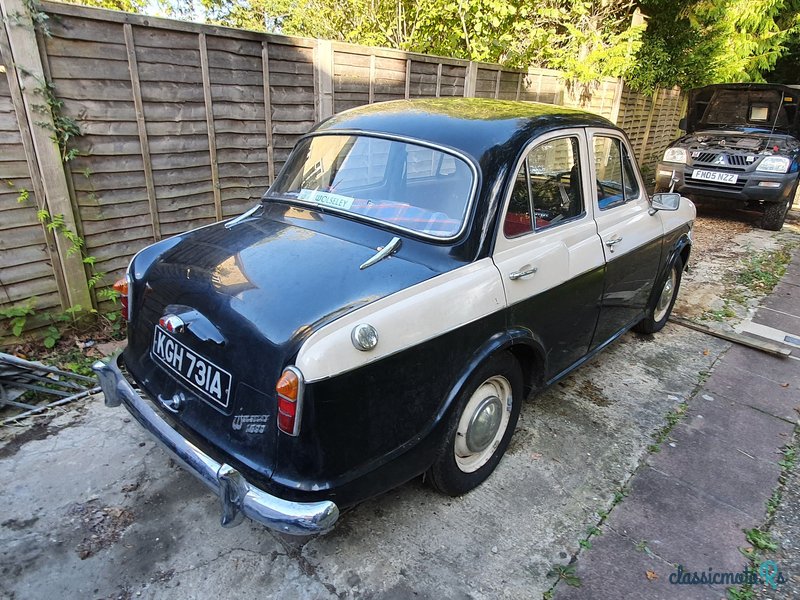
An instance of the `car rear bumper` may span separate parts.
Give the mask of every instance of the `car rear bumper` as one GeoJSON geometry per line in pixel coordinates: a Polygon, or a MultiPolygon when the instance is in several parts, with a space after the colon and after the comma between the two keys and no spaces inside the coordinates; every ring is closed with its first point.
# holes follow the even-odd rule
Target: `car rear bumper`
{"type": "Polygon", "coordinates": [[[656,190],[669,190],[673,171],[675,178],[675,191],[691,198],[712,198],[716,200],[723,200],[744,202],[755,201],[772,203],[783,202],[791,197],[798,174],[794,172],[784,174],[761,172],[739,172],[739,181],[735,184],[692,180],[691,173],[696,167],[680,164],[659,162],[656,173],[656,190]]]}
{"type": "Polygon", "coordinates": [[[97,375],[105,397],[105,405],[113,408],[122,404],[141,425],[190,472],[215,492],[221,501],[221,525],[227,527],[238,525],[245,516],[274,530],[293,535],[311,535],[323,533],[331,529],[339,517],[339,510],[336,504],[330,501],[321,501],[304,503],[284,500],[259,489],[245,479],[243,475],[229,465],[218,462],[187,440],[164,420],[126,378],[117,364],[118,356],[108,362],[98,361],[92,367],[97,375]]]}

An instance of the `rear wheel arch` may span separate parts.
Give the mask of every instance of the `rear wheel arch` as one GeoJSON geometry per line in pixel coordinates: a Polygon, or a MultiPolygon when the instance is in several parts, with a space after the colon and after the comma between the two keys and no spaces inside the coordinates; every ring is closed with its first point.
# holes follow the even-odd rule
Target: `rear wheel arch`
{"type": "Polygon", "coordinates": [[[517,343],[510,346],[508,350],[516,359],[522,372],[524,389],[524,399],[528,398],[532,392],[542,388],[545,382],[544,357],[540,350],[536,349],[530,345],[522,343],[517,343]]]}

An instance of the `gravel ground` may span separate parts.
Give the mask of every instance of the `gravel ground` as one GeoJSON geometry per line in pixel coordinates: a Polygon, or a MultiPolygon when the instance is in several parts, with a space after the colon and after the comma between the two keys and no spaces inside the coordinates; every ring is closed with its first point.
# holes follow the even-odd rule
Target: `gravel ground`
{"type": "Polygon", "coordinates": [[[781,503],[775,515],[770,528],[770,533],[779,546],[777,552],[765,553],[765,559],[775,560],[787,580],[786,584],[781,585],[775,590],[768,586],[757,590],[755,597],[760,600],[786,600],[800,598],[800,473],[796,467],[786,481],[781,503]]]}

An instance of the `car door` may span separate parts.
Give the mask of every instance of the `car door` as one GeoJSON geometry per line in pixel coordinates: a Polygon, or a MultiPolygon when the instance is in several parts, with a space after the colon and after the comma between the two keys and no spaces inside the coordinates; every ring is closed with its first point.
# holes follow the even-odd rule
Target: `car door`
{"type": "Polygon", "coordinates": [[[606,273],[600,316],[592,348],[599,346],[630,326],[640,319],[648,302],[661,259],[663,228],[659,218],[650,214],[649,199],[626,138],[616,130],[590,129],[589,133],[589,147],[592,154],[591,166],[594,184],[592,189],[597,227],[606,261],[606,273]]]}
{"type": "Polygon", "coordinates": [[[599,306],[603,288],[604,255],[593,217],[592,198],[587,193],[591,181],[585,130],[571,128],[534,139],[527,147],[516,164],[514,179],[507,192],[493,258],[502,278],[508,309],[508,326],[528,328],[546,351],[546,378],[550,380],[584,356],[588,350],[599,314],[599,306]]]}

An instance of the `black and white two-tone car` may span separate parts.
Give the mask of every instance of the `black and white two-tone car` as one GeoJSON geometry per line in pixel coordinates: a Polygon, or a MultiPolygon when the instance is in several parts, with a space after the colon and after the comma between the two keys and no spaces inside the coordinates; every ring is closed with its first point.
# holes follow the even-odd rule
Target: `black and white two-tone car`
{"type": "Polygon", "coordinates": [[[129,322],[127,348],[115,361],[95,364],[108,406],[124,404],[137,421],[222,498],[222,525],[235,524],[244,515],[277,530],[297,535],[330,530],[342,508],[386,491],[421,474],[446,495],[462,495],[490,476],[507,448],[524,399],[558,380],[631,328],[650,334],[662,328],[669,316],[691,248],[694,205],[676,193],[648,196],[625,134],[602,117],[554,106],[475,99],[393,101],[352,110],[330,118],[300,140],[262,202],[244,215],[156,243],[137,254],[118,287],[129,322]]]}

